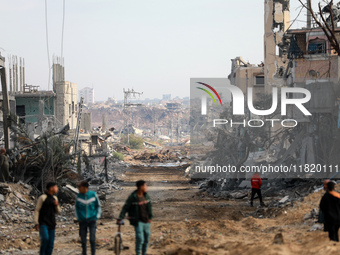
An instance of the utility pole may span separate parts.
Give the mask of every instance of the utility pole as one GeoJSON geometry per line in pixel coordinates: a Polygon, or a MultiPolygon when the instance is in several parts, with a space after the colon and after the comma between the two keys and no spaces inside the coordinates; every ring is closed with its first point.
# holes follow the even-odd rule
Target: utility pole
{"type": "Polygon", "coordinates": [[[124,97],[123,114],[124,112],[124,128],[127,129],[127,141],[128,145],[130,144],[129,139],[130,130],[129,125],[129,119],[130,115],[128,109],[131,107],[137,107],[143,105],[139,103],[132,103],[128,100],[140,98],[139,97],[144,93],[142,92],[137,92],[133,90],[135,89],[126,89],[128,90],[123,89],[124,97]]]}
{"type": "Polygon", "coordinates": [[[311,9],[311,2],[307,1],[307,8],[308,6],[307,11],[307,28],[309,29],[311,28],[311,24],[312,16],[310,9],[311,9]]]}
{"type": "Polygon", "coordinates": [[[2,105],[3,117],[3,123],[4,137],[5,149],[9,151],[10,144],[9,131],[9,127],[8,118],[10,110],[9,100],[8,91],[6,80],[6,74],[5,63],[5,58],[0,56],[0,70],[1,82],[3,101],[2,105]]]}
{"type": "Polygon", "coordinates": [[[11,62],[12,57],[10,55],[9,60],[9,79],[10,91],[11,93],[15,91],[13,89],[13,85],[12,70],[12,60],[11,62]]]}
{"type": "Polygon", "coordinates": [[[73,153],[76,154],[77,152],[77,147],[79,139],[80,126],[82,111],[84,100],[84,99],[85,98],[81,97],[79,104],[78,110],[77,123],[75,134],[74,141],[74,146],[73,153]]]}
{"type": "Polygon", "coordinates": [[[173,144],[173,123],[172,118],[171,116],[170,123],[170,128],[171,142],[171,147],[173,144]]]}
{"type": "Polygon", "coordinates": [[[179,114],[177,114],[177,146],[179,143],[180,129],[179,118],[179,114]]]}
{"type": "Polygon", "coordinates": [[[155,107],[153,110],[153,135],[155,141],[156,139],[156,116],[155,107]]]}
{"type": "Polygon", "coordinates": [[[107,157],[105,154],[104,164],[105,174],[105,178],[107,184],[108,182],[108,166],[107,157]]]}

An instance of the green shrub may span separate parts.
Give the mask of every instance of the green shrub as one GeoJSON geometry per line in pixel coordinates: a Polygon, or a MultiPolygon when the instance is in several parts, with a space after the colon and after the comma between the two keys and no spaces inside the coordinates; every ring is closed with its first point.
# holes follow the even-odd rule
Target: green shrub
{"type": "Polygon", "coordinates": [[[124,155],[121,153],[117,152],[113,152],[112,155],[114,159],[120,160],[124,160],[124,155]]]}
{"type": "MultiPolygon", "coordinates": [[[[130,136],[129,134],[129,147],[133,149],[141,149],[143,148],[143,144],[144,142],[143,138],[140,137],[136,135],[131,134],[130,136]]],[[[123,141],[124,144],[128,144],[128,137],[126,136],[124,136],[123,141]]]]}

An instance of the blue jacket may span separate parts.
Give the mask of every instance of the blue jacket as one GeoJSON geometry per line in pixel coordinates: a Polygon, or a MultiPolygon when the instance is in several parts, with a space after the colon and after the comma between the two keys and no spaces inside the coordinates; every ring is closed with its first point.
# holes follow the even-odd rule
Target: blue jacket
{"type": "Polygon", "coordinates": [[[101,205],[99,199],[97,195],[94,191],[88,191],[88,192],[84,194],[78,193],[75,205],[75,209],[76,215],[78,221],[88,221],[97,220],[101,215],[101,205]]]}

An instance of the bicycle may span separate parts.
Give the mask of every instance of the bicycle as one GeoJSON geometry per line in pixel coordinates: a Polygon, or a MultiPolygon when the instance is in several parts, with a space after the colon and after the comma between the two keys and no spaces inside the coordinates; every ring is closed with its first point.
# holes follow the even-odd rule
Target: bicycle
{"type": "Polygon", "coordinates": [[[122,225],[124,225],[124,221],[123,220],[119,222],[121,223],[117,223],[118,227],[118,230],[116,234],[115,235],[115,239],[114,250],[116,255],[120,255],[122,250],[126,250],[130,248],[128,246],[124,246],[123,243],[121,228],[122,225]]]}

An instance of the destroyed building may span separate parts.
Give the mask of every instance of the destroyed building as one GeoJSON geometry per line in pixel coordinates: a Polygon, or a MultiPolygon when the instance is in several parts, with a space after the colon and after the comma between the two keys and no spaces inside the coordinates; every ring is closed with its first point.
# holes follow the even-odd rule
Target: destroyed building
{"type": "Polygon", "coordinates": [[[264,7],[264,66],[265,88],[265,93],[271,93],[273,85],[277,87],[284,85],[282,80],[287,64],[287,60],[283,58],[279,46],[282,42],[282,39],[285,33],[290,26],[290,0],[265,0],[264,7]]]}
{"type": "Polygon", "coordinates": [[[264,27],[264,62],[256,65],[245,62],[241,56],[231,60],[231,72],[228,77],[232,85],[236,85],[245,93],[248,87],[254,87],[254,94],[261,93],[271,93],[273,87],[282,86],[284,85],[283,76],[288,62],[282,57],[282,53],[279,46],[282,42],[285,33],[290,25],[290,0],[265,0],[264,5],[265,12],[264,27]]]}
{"type": "MultiPolygon", "coordinates": [[[[339,56],[331,47],[324,32],[319,28],[307,29],[304,28],[300,29],[294,29],[287,31],[286,37],[290,40],[288,52],[289,64],[287,68],[285,78],[287,81],[287,86],[307,88],[311,92],[312,98],[306,105],[308,109],[312,114],[337,112],[336,106],[339,105],[339,81],[340,77],[339,64],[339,56]]],[[[305,123],[311,121],[304,117],[295,109],[291,109],[290,116],[298,119],[300,123],[305,123]]],[[[340,35],[340,29],[337,27],[335,34],[340,35]]]]}
{"type": "Polygon", "coordinates": [[[231,60],[232,62],[232,70],[228,77],[230,81],[231,85],[234,85],[238,87],[245,93],[246,93],[248,87],[252,87],[255,95],[259,93],[263,93],[264,91],[265,80],[264,73],[264,65],[262,64],[257,65],[246,63],[241,57],[237,57],[231,60]]]}
{"type": "MultiPolygon", "coordinates": [[[[301,164],[310,163],[326,163],[334,162],[334,154],[339,148],[333,143],[338,140],[336,132],[339,125],[340,72],[338,52],[333,47],[323,29],[317,24],[312,24],[311,13],[307,10],[306,28],[291,28],[290,17],[290,0],[265,0],[265,19],[264,25],[265,29],[264,42],[264,62],[258,65],[247,64],[240,56],[232,60],[231,73],[228,77],[232,84],[238,86],[245,94],[248,87],[252,87],[255,98],[257,93],[270,95],[273,87],[299,87],[307,89],[311,94],[311,99],[304,105],[313,116],[305,116],[300,110],[292,105],[287,108],[287,117],[295,120],[300,124],[294,134],[294,139],[282,138],[283,143],[275,151],[282,151],[275,156],[281,159],[276,164],[282,164],[288,158],[297,158],[301,164]],[[330,132],[324,132],[327,128],[330,132]]],[[[340,28],[336,26],[332,31],[339,40],[340,36],[340,28]]],[[[291,94],[287,98],[298,98],[303,95],[291,94]]],[[[277,132],[280,128],[274,127],[271,132],[277,132]]],[[[328,24],[331,15],[328,14],[328,24]]],[[[322,9],[327,13],[327,8],[322,9]]],[[[338,18],[335,17],[335,24],[338,18]]]]}
{"type": "MultiPolygon", "coordinates": [[[[19,86],[23,89],[11,91],[9,93],[15,96],[16,104],[16,114],[19,118],[21,123],[24,123],[25,125],[36,124],[40,121],[49,119],[49,124],[43,126],[47,127],[48,126],[58,128],[69,124],[71,130],[76,127],[77,109],[77,84],[65,81],[63,67],[60,63],[53,63],[53,90],[47,91],[40,91],[38,86],[29,85],[19,86]]],[[[10,84],[15,83],[17,81],[10,81],[10,84]]],[[[40,132],[43,129],[39,128],[40,132]]]]}

